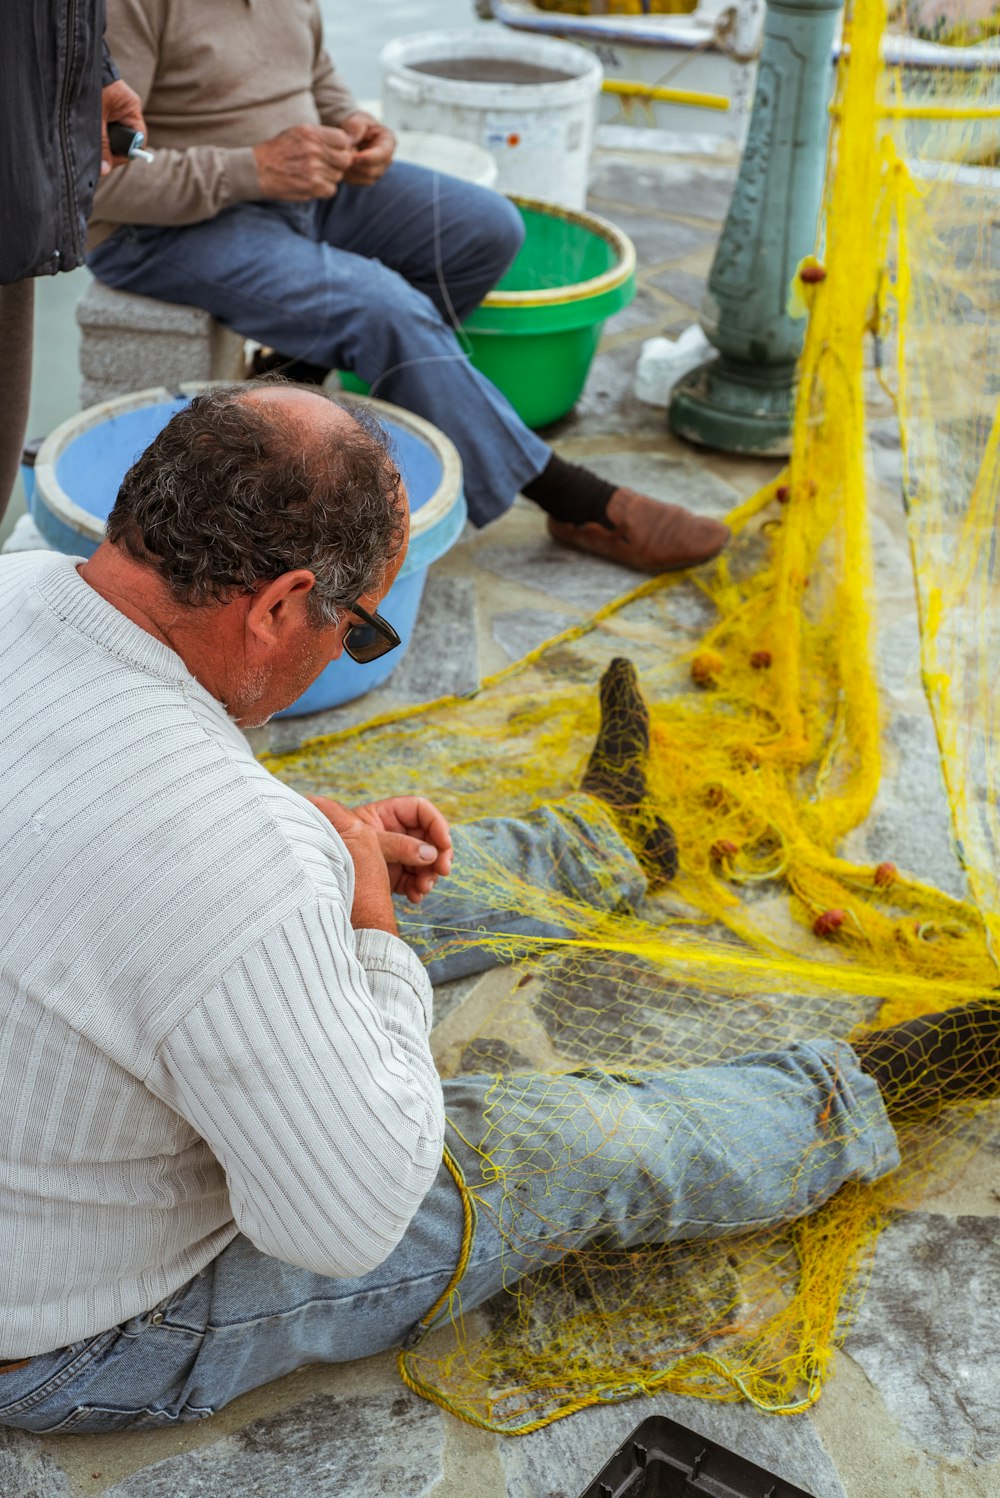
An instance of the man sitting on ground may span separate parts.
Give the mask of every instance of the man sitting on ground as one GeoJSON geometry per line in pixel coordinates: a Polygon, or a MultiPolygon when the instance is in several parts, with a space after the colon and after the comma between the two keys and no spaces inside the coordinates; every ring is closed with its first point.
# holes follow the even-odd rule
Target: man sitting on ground
{"type": "Polygon", "coordinates": [[[301,797],[258,765],[241,730],[289,704],[342,651],[369,660],[396,638],[376,611],[405,557],[408,518],[403,487],[378,432],[318,394],[264,386],[209,392],[178,414],[125,476],[103,543],[89,562],[38,552],[0,559],[0,749],[6,769],[0,816],[0,1423],[40,1431],[99,1431],[193,1420],[306,1362],[350,1360],[398,1344],[423,1324],[455,1275],[464,1227],[458,1175],[475,1195],[479,1219],[460,1293],[467,1310],[522,1274],[593,1240],[632,1246],[789,1221],[825,1202],[846,1180],[876,1180],[899,1163],[891,1114],[942,1099],[992,1094],[1000,1084],[1000,1009],[983,1002],[847,1043],[819,1039],[690,1070],[505,1078],[503,1153],[486,1144],[493,1077],[438,1078],[428,1042],[433,998],[428,975],[397,933],[393,890],[419,903],[430,945],[449,921],[465,931],[490,924],[472,900],[437,903],[453,857],[522,874],[639,899],[646,881],[672,877],[675,846],[647,797],[648,714],[629,663],[613,662],[601,683],[601,728],[579,793],[518,823],[493,820],[454,832],[431,803],[409,796],[356,809],[301,797]]]}
{"type": "Polygon", "coordinates": [[[729,537],[725,524],[610,483],[561,459],[521,421],[505,397],[469,364],[455,330],[507,270],[523,241],[521,216],[504,196],[409,164],[393,163],[393,134],[358,107],[324,51],[317,0],[271,5],[234,0],[109,0],[107,34],[118,63],[142,98],[154,163],[134,162],[98,188],[87,261],[97,278],[112,287],[205,309],[222,323],[296,361],[286,372],[301,381],[304,364],[349,371],[368,383],[372,394],[426,417],[453,439],[463,461],[470,518],[479,527],[499,517],[521,491],[548,513],[549,532],[559,541],[651,573],[696,565],[719,553],[729,537]]]}

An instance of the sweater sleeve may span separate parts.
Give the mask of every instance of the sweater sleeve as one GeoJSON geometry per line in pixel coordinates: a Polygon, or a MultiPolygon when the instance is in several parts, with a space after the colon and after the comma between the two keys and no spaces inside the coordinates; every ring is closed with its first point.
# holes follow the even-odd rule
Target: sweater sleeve
{"type": "Polygon", "coordinates": [[[351,91],[336,70],[322,42],[322,22],[318,6],[314,4],[312,8],[312,27],[316,52],[312,78],[312,90],[321,122],[328,126],[338,126],[348,115],[357,110],[359,106],[351,91]]]}
{"type": "Polygon", "coordinates": [[[101,85],[102,89],[119,80],[121,75],[108,48],[106,40],[102,38],[102,56],[101,85]]]}
{"type": "Polygon", "coordinates": [[[146,1080],[153,1091],[192,1125],[212,1150],[226,1174],[234,1218],[240,1230],[264,1253],[314,1272],[335,1277],[355,1277],[376,1268],[394,1249],[433,1182],[443,1154],[444,1123],[442,1087],[429,1049],[430,985],[417,957],[396,937],[373,931],[352,932],[342,905],[321,899],[282,924],[245,955],[167,1037],[146,1080]]]}
{"type": "MultiPolygon", "coordinates": [[[[184,149],[158,147],[153,139],[153,162],[135,161],[120,167],[99,182],[95,196],[93,219],[111,224],[183,225],[210,219],[235,202],[260,198],[259,180],[252,147],[196,146],[184,149]]],[[[146,106],[155,77],[165,0],[116,0],[113,37],[114,59],[122,75],[146,106]]]]}

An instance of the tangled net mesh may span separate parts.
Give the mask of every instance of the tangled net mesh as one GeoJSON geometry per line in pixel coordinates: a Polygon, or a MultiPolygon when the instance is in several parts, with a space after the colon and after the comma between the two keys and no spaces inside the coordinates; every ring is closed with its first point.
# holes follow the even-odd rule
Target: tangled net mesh
{"type": "MultiPolygon", "coordinates": [[[[529,885],[498,864],[475,870],[479,900],[561,925],[565,939],[491,938],[502,963],[434,1032],[440,1069],[491,1075],[484,1154],[501,1174],[522,1072],[688,1067],[809,1036],[847,1036],[860,1025],[887,1024],[980,997],[1000,982],[1000,838],[995,661],[1000,658],[1000,348],[991,309],[1000,304],[996,174],[969,166],[994,157],[1000,129],[998,49],[982,49],[982,68],[899,75],[881,66],[882,0],[855,0],[836,86],[821,252],[826,278],[797,286],[808,320],[789,469],[733,513],[734,544],[711,569],[652,579],[488,682],[472,699],[448,699],[318,740],[268,764],[292,785],[357,801],[418,789],[457,820],[524,813],[575,788],[598,726],[596,681],[613,655],[635,661],[653,714],[650,777],[656,805],[677,833],[680,867],[675,882],[631,913],[548,880],[529,885]],[[966,888],[963,896],[935,886],[935,869],[900,870],[867,854],[885,757],[893,755],[893,698],[879,678],[877,613],[900,583],[879,562],[908,542],[914,563],[897,616],[919,614],[921,660],[966,888]],[[871,443],[899,423],[904,506],[872,519],[869,477],[871,443]]],[[[816,1399],[859,1301],[879,1230],[894,1209],[913,1205],[996,1127],[996,1106],[950,1108],[901,1128],[902,1167],[877,1185],[848,1184],[821,1210],[783,1229],[627,1251],[599,1243],[527,1274],[484,1310],[463,1318],[460,1284],[451,1299],[451,1327],[400,1356],[405,1381],[463,1418],[492,1430],[523,1433],[585,1406],[659,1389],[795,1413],[816,1399]]],[[[447,945],[481,941],[481,933],[457,931],[447,945]]]]}

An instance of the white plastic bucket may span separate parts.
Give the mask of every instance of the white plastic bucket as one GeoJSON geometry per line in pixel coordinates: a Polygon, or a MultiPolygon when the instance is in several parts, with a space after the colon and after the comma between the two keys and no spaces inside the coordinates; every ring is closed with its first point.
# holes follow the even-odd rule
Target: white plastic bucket
{"type": "Polygon", "coordinates": [[[603,78],[601,63],[586,50],[569,43],[485,30],[427,32],[394,40],[381,53],[383,119],[395,131],[433,131],[466,140],[491,151],[498,164],[498,189],[579,209],[584,206],[598,99],[603,78]]]}
{"type": "Polygon", "coordinates": [[[485,188],[495,188],[498,178],[498,166],[495,158],[489,151],[466,140],[462,140],[439,133],[406,130],[398,133],[394,159],[437,171],[485,188]]]}

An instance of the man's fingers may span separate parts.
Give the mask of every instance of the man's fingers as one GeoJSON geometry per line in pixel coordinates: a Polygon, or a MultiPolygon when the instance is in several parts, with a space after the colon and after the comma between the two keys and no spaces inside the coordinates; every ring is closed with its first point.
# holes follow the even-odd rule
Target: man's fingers
{"type": "Polygon", "coordinates": [[[413,905],[419,904],[432,890],[436,882],[437,876],[432,873],[411,874],[404,871],[396,887],[396,893],[401,894],[413,905]]]}
{"type": "Polygon", "coordinates": [[[355,157],[355,145],[345,131],[332,127],[318,127],[314,139],[323,160],[342,173],[350,167],[355,157]]]}
{"type": "Polygon", "coordinates": [[[441,851],[451,851],[450,827],[448,821],[435,804],[425,797],[406,797],[397,799],[393,804],[397,808],[401,820],[419,829],[427,842],[432,842],[441,851]]]}
{"type": "Polygon", "coordinates": [[[383,831],[379,833],[379,845],[387,864],[398,863],[409,869],[419,869],[433,865],[438,856],[438,851],[435,847],[419,838],[399,833],[383,831]]]}
{"type": "Polygon", "coordinates": [[[101,95],[101,152],[102,156],[101,175],[106,175],[115,163],[124,164],[127,158],[112,156],[107,133],[108,122],[115,121],[147,135],[141,100],[136,92],[121,78],[103,87],[101,95]]]}

